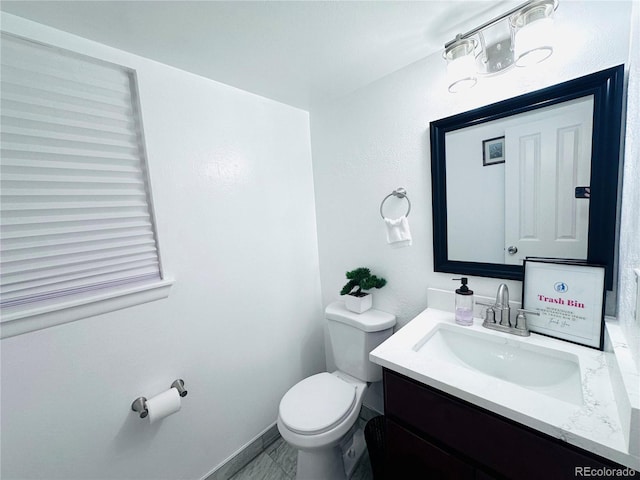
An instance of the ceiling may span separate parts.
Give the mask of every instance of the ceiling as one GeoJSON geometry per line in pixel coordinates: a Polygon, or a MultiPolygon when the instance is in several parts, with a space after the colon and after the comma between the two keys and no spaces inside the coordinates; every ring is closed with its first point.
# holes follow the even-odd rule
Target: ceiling
{"type": "Polygon", "coordinates": [[[509,0],[497,1],[261,1],[54,1],[3,0],[0,5],[2,11],[22,17],[154,60],[306,110],[320,102],[334,100],[442,49],[444,43],[522,2],[509,0]]]}

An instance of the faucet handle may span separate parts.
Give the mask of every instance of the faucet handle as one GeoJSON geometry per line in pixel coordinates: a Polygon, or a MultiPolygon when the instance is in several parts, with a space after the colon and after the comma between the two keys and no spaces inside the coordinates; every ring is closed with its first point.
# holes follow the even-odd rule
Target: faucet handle
{"type": "Polygon", "coordinates": [[[496,322],[495,317],[495,309],[496,305],[492,303],[487,303],[479,301],[476,301],[475,304],[477,305],[481,305],[487,307],[489,307],[485,309],[485,315],[484,322],[487,323],[494,323],[496,322]]]}
{"type": "Polygon", "coordinates": [[[540,315],[539,312],[523,309],[518,309],[518,313],[516,319],[516,323],[515,328],[519,330],[528,331],[527,323],[526,318],[526,314],[540,315]]]}
{"type": "Polygon", "coordinates": [[[496,323],[495,316],[495,311],[493,307],[494,306],[489,306],[485,311],[485,320],[483,320],[487,323],[494,324],[496,323]]]}

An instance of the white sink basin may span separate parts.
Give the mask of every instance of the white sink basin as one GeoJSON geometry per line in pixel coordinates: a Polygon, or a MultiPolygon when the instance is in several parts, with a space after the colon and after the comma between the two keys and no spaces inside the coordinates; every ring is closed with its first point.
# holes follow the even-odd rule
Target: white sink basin
{"type": "Polygon", "coordinates": [[[530,344],[513,339],[509,339],[490,333],[481,332],[443,323],[436,328],[414,345],[413,350],[427,359],[448,363],[475,371],[563,401],[579,405],[583,404],[579,359],[576,355],[530,344]]]}

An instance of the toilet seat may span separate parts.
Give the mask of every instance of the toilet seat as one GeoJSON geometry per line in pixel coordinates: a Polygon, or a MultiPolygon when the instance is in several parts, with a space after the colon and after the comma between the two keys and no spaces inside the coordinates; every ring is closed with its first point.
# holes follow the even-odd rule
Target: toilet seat
{"type": "Polygon", "coordinates": [[[356,387],[332,374],[325,372],[306,378],[295,385],[285,394],[280,403],[279,412],[280,418],[284,425],[293,432],[303,435],[314,435],[326,432],[337,426],[347,418],[352,411],[356,402],[356,387]]]}

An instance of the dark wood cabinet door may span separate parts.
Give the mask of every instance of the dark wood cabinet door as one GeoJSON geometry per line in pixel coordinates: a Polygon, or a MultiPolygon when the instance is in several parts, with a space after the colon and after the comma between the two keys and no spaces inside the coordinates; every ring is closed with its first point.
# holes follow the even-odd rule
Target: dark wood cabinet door
{"type": "Polygon", "coordinates": [[[385,471],[388,480],[406,479],[455,480],[474,480],[474,468],[429,442],[412,433],[387,418],[385,424],[386,432],[387,460],[384,464],[388,467],[385,471]]]}

